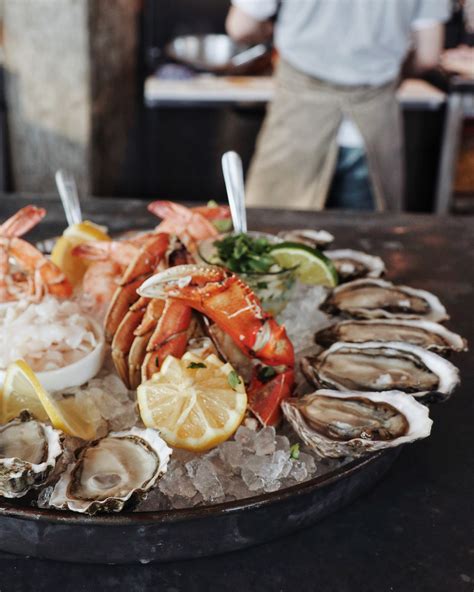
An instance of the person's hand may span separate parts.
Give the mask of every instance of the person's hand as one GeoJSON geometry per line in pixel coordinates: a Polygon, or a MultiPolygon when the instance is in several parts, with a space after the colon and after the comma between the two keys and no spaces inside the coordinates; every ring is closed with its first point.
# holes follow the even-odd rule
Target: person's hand
{"type": "Polygon", "coordinates": [[[474,47],[470,47],[466,45],[461,45],[455,48],[446,50],[442,53],[440,63],[441,65],[446,71],[459,74],[464,77],[474,79],[474,47]]]}

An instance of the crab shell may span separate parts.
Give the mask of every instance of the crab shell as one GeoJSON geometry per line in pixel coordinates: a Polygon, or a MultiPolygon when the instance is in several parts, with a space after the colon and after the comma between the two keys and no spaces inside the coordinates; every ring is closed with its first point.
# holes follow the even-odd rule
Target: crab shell
{"type": "MultiPolygon", "coordinates": [[[[355,458],[360,457],[368,453],[399,446],[430,435],[432,423],[426,407],[418,402],[411,396],[399,391],[373,392],[364,393],[349,391],[344,392],[322,389],[298,399],[288,399],[282,403],[283,413],[293,428],[306,444],[322,457],[339,458],[350,456],[355,458]],[[363,437],[364,432],[358,437],[345,440],[340,440],[333,438],[312,426],[300,410],[302,405],[309,404],[316,397],[323,397],[337,401],[350,400],[351,405],[357,404],[358,399],[361,403],[369,403],[375,406],[380,403],[405,417],[407,427],[403,435],[390,440],[380,440],[363,437]]],[[[340,430],[347,418],[345,413],[335,427],[340,430]]]]}
{"type": "Polygon", "coordinates": [[[31,488],[38,488],[44,485],[53,473],[57,462],[63,451],[62,440],[62,433],[48,425],[40,422],[24,411],[19,418],[15,418],[0,428],[0,448],[4,454],[6,450],[14,452],[14,456],[0,458],[0,495],[9,498],[23,497],[31,488]],[[24,455],[20,449],[22,445],[26,445],[24,455]],[[31,459],[32,455],[37,456],[34,463],[31,459]],[[38,445],[35,452],[31,450],[38,445]]]}
{"type": "Polygon", "coordinates": [[[67,509],[81,513],[94,514],[99,511],[112,512],[121,511],[126,503],[133,498],[143,498],[165,472],[172,452],[155,430],[134,427],[128,430],[110,433],[105,437],[90,444],[83,449],[76,462],[68,466],[56,485],[50,499],[50,505],[59,509],[67,509]],[[139,482],[134,482],[138,477],[132,473],[142,471],[139,482]],[[130,447],[135,448],[132,459],[126,457],[131,455],[130,447]],[[95,488],[96,492],[95,496],[90,493],[95,488]],[[147,467],[150,463],[154,464],[153,468],[147,467]]]}

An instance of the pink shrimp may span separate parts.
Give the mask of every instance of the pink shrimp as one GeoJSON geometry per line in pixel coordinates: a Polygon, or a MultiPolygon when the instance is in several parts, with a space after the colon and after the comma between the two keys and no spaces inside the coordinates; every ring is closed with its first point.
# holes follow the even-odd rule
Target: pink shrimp
{"type": "Polygon", "coordinates": [[[154,201],[147,206],[149,211],[163,220],[156,228],[156,232],[162,232],[177,235],[189,251],[194,251],[198,242],[205,239],[217,236],[218,232],[212,222],[203,215],[201,211],[196,211],[179,204],[169,201],[154,201]]]}

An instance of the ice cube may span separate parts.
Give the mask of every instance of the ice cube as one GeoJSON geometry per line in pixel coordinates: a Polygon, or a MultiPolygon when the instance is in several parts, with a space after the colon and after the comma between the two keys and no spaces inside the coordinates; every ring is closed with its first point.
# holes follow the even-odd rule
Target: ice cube
{"type": "Polygon", "coordinates": [[[245,449],[254,452],[255,450],[255,444],[256,432],[252,430],[245,426],[240,426],[237,431],[234,437],[235,441],[240,442],[244,450],[245,449]]]}
{"type": "MultiPolygon", "coordinates": [[[[202,494],[204,501],[212,501],[224,496],[224,492],[221,484],[218,478],[214,467],[210,460],[203,458],[198,464],[194,477],[192,477],[194,486],[202,494]]],[[[191,463],[187,463],[188,466],[191,463]]]]}
{"type": "Polygon", "coordinates": [[[233,469],[239,468],[241,466],[242,458],[242,444],[238,441],[228,441],[222,443],[219,447],[219,453],[220,457],[224,463],[226,463],[233,469]]]}
{"type": "Polygon", "coordinates": [[[288,458],[289,456],[290,446],[290,442],[288,438],[286,436],[276,435],[275,440],[275,447],[276,451],[281,450],[288,453],[288,458]]]}
{"type": "Polygon", "coordinates": [[[271,455],[275,450],[275,427],[263,427],[257,434],[255,438],[255,451],[258,456],[271,455]]]}

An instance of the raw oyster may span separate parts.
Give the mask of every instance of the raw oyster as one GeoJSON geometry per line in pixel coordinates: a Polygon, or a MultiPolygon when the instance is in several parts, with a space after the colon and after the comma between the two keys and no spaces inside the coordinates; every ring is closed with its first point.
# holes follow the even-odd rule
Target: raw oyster
{"type": "Polygon", "coordinates": [[[350,317],[361,318],[421,318],[434,321],[442,321],[449,318],[444,307],[436,296],[427,291],[404,286],[397,286],[384,280],[367,278],[353,281],[336,287],[328,296],[319,308],[330,314],[342,314],[350,317]]]}
{"type": "Polygon", "coordinates": [[[361,392],[399,390],[431,401],[447,399],[459,382],[459,370],[443,357],[418,346],[397,342],[387,342],[382,344],[378,342],[348,343],[338,342],[317,356],[303,358],[301,366],[306,378],[318,387],[325,387],[341,390],[348,390],[361,392]]]}
{"type": "Polygon", "coordinates": [[[448,330],[441,324],[420,319],[370,319],[368,320],[349,320],[341,321],[316,333],[315,338],[316,343],[326,348],[339,341],[346,342],[361,343],[369,341],[376,341],[380,342],[397,341],[414,344],[436,352],[445,352],[454,351],[459,352],[468,350],[466,340],[459,335],[448,330]]]}
{"type": "Polygon", "coordinates": [[[350,391],[342,392],[323,389],[302,397],[286,399],[282,404],[283,413],[294,429],[305,443],[323,457],[337,458],[347,456],[360,457],[367,453],[403,444],[429,436],[432,424],[427,408],[419,403],[410,395],[397,391],[359,393],[350,391]]]}
{"type": "Polygon", "coordinates": [[[365,277],[378,278],[382,276],[386,270],[384,262],[380,257],[370,255],[361,251],[348,249],[333,250],[325,251],[325,255],[332,260],[338,274],[340,282],[346,282],[365,277]]]}
{"type": "Polygon", "coordinates": [[[325,230],[297,229],[298,230],[284,231],[281,232],[277,235],[285,241],[298,242],[320,250],[322,250],[331,244],[334,240],[334,236],[325,230]]]}
{"type": "Polygon", "coordinates": [[[61,439],[62,433],[49,426],[36,420],[25,411],[19,417],[0,427],[0,495],[9,498],[23,497],[31,488],[36,488],[45,484],[52,473],[63,450],[61,439]]]}
{"type": "Polygon", "coordinates": [[[83,513],[93,514],[99,511],[120,511],[132,496],[140,497],[153,487],[160,476],[166,472],[171,450],[154,429],[142,429],[134,427],[126,431],[114,432],[84,448],[75,463],[71,464],[56,485],[50,500],[51,506],[83,513]]]}

